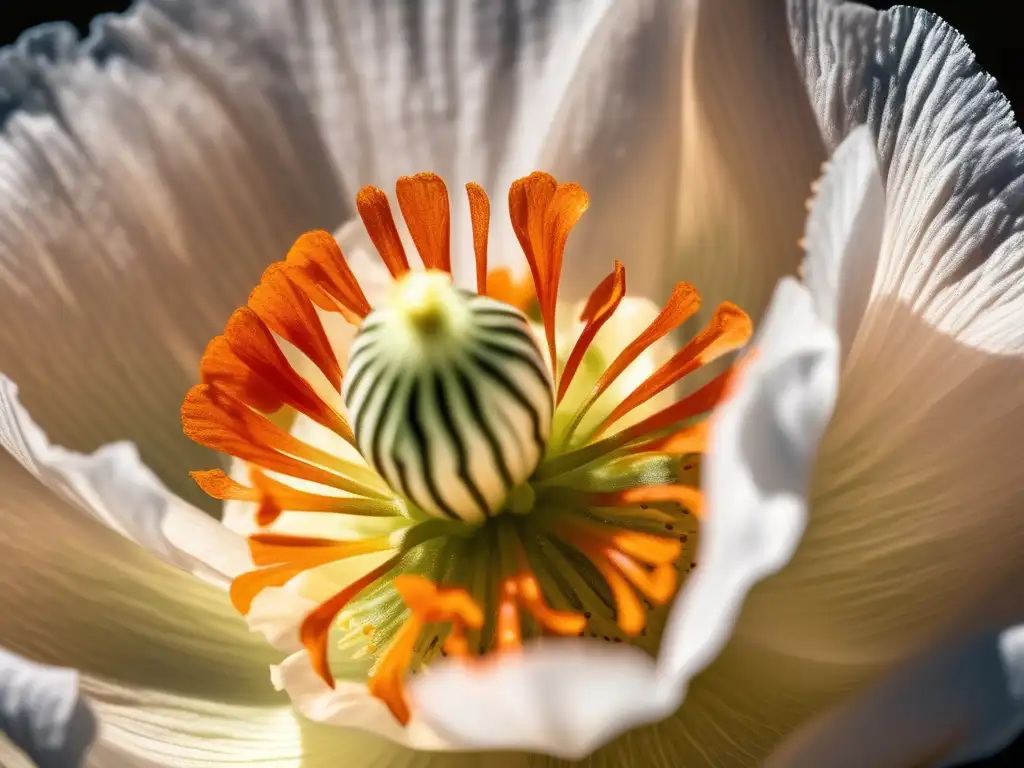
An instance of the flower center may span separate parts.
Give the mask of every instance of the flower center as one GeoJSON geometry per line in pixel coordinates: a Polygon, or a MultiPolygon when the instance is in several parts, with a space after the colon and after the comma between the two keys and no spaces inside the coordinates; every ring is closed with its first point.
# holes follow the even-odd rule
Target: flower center
{"type": "Polygon", "coordinates": [[[707,327],[675,353],[657,361],[654,351],[700,307],[695,288],[679,283],[664,307],[613,350],[605,349],[601,333],[625,311],[625,271],[620,263],[591,293],[571,334],[555,326],[562,256],[569,233],[588,205],[581,188],[537,173],[512,184],[508,211],[533,279],[530,290],[486,266],[490,203],[480,187],[467,185],[478,279],[475,294],[452,285],[449,246],[449,200],[442,180],[432,174],[404,177],[397,184],[398,203],[425,270],[412,271],[386,195],[373,187],[360,191],[356,207],[393,281],[385,299],[372,307],[333,238],[321,231],[301,236],[284,261],[268,267],[258,287],[208,347],[201,365],[202,382],[190,391],[181,410],[186,435],[249,464],[248,486],[216,469],[192,475],[215,498],[253,502],[260,530],[248,539],[256,569],[234,579],[230,597],[244,615],[266,588],[291,586],[313,571],[344,572],[297,629],[318,674],[331,686],[337,675],[364,680],[401,723],[411,718],[401,681],[439,656],[514,652],[529,637],[584,635],[654,650],[665,609],[691,563],[687,554],[701,506],[696,477],[706,434],[702,418],[723,397],[728,372],[683,398],[670,393],[682,377],[747,343],[752,328],[746,315],[730,303],[719,306],[707,327]],[[358,329],[341,364],[336,350],[346,347],[324,320],[333,314],[358,329]],[[311,536],[287,524],[296,515],[334,522],[331,535],[311,536]],[[306,439],[302,423],[331,439],[306,439]],[[535,307],[540,328],[520,311],[535,307]],[[290,432],[279,416],[296,414],[290,432]]]}
{"type": "Polygon", "coordinates": [[[542,456],[550,430],[553,407],[552,384],[546,363],[535,342],[527,319],[518,310],[489,298],[456,289],[445,272],[408,273],[393,285],[391,301],[371,312],[364,321],[350,351],[344,397],[360,452],[389,485],[428,516],[479,523],[502,509],[513,489],[530,477],[542,456]]]}

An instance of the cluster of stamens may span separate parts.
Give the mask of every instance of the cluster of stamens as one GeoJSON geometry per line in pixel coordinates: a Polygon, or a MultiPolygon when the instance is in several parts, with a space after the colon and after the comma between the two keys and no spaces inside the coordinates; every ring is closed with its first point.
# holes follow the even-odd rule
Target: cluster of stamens
{"type": "Polygon", "coordinates": [[[477,280],[475,295],[451,285],[448,191],[433,173],[399,179],[397,200],[425,270],[412,270],[386,195],[373,187],[361,190],[356,203],[368,233],[394,280],[389,300],[372,308],[335,240],[325,232],[303,234],[285,258],[267,269],[255,291],[208,347],[201,364],[202,383],[190,390],[181,409],[185,432],[197,442],[243,460],[250,466],[248,485],[218,470],[192,473],[201,487],[217,499],[253,502],[260,531],[248,537],[255,569],[236,578],[230,592],[236,608],[246,615],[260,593],[321,567],[372,555],[374,563],[308,615],[297,630],[319,676],[333,686],[330,634],[346,657],[370,659],[369,688],[403,724],[410,719],[402,679],[439,655],[463,657],[518,650],[525,638],[545,636],[593,636],[642,644],[659,608],[671,600],[689,563],[684,554],[701,506],[695,475],[707,434],[702,419],[723,396],[729,372],[661,409],[650,404],[691,372],[747,343],[751,330],[747,315],[731,304],[720,305],[705,328],[614,404],[606,395],[639,358],[698,311],[700,297],[690,284],[679,283],[656,318],[610,360],[597,359],[600,374],[581,374],[598,353],[593,342],[625,297],[625,270],[620,263],[592,292],[579,317],[582,328],[568,352],[560,350],[554,322],[566,239],[588,205],[585,192],[539,172],[514,183],[508,196],[511,220],[530,269],[533,290],[523,291],[507,273],[487,271],[489,203],[481,187],[468,184],[477,280]],[[275,526],[285,513],[327,514],[338,520],[377,518],[393,524],[386,533],[340,539],[293,535],[275,526]],[[301,414],[359,451],[346,456],[300,439],[282,425],[281,414],[301,414]],[[323,321],[326,314],[340,315],[358,331],[342,362],[323,321]],[[302,375],[292,361],[296,350],[317,369],[302,375]],[[526,299],[538,313],[542,331],[534,334],[526,299]]]}

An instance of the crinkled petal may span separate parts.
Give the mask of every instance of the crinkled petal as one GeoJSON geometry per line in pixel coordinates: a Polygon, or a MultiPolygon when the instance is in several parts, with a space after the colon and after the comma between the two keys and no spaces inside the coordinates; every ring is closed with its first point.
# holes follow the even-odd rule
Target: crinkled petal
{"type": "Polygon", "coordinates": [[[829,148],[834,149],[856,126],[867,123],[875,137],[886,196],[887,225],[872,298],[894,296],[931,324],[967,344],[995,352],[1019,353],[1024,346],[1024,297],[1020,279],[1024,261],[1024,140],[1007,99],[999,92],[995,80],[980,67],[964,38],[939,18],[921,9],[902,7],[883,12],[836,0],[788,0],[791,33],[797,60],[829,148]]]}
{"type": "Polygon", "coordinates": [[[0,735],[5,734],[41,768],[76,768],[81,765],[96,734],[96,720],[85,699],[80,696],[77,673],[73,670],[47,667],[33,663],[0,648],[0,735]]]}
{"type": "MultiPolygon", "coordinates": [[[[1024,306],[1019,304],[1022,214],[1021,177],[1024,143],[991,79],[977,65],[961,37],[934,16],[904,8],[881,14],[862,8],[810,2],[792,5],[796,43],[827,130],[835,140],[849,130],[848,112],[865,116],[876,140],[886,202],[884,232],[870,295],[844,364],[839,400],[817,460],[810,495],[813,516],[796,559],[748,605],[751,626],[762,642],[795,654],[851,664],[889,665],[938,642],[1023,619],[1022,562],[1024,486],[1014,457],[1024,421],[1018,335],[1024,306]]],[[[811,270],[826,269],[832,257],[819,238],[807,258],[811,270]]],[[[847,269],[840,270],[839,295],[845,298],[847,269]]],[[[860,231],[860,237],[874,242],[878,232],[860,231]]]]}
{"type": "Polygon", "coordinates": [[[915,659],[871,687],[816,718],[793,735],[766,764],[771,768],[794,766],[827,765],[833,768],[857,768],[861,766],[956,765],[991,754],[1005,747],[1024,726],[1024,625],[972,637],[915,659]]]}
{"type": "MultiPolygon", "coordinates": [[[[702,528],[698,564],[673,608],[656,665],[630,648],[600,648],[576,641],[534,645],[519,658],[500,658],[480,669],[449,661],[414,681],[411,688],[423,719],[439,731],[484,748],[519,746],[565,757],[581,757],[631,727],[663,718],[674,711],[691,680],[701,671],[698,697],[686,701],[676,723],[685,736],[664,743],[674,750],[670,764],[713,764],[713,753],[704,753],[705,745],[726,742],[756,758],[765,753],[783,726],[792,727],[813,710],[779,705],[781,684],[766,669],[791,667],[750,643],[733,644],[720,664],[711,664],[728,640],[746,593],[758,580],[784,566],[794,552],[807,520],[806,490],[812,459],[835,400],[838,376],[838,340],[834,332],[815,316],[808,292],[793,280],[782,281],[734,394],[716,414],[705,461],[707,509],[702,528]],[[740,689],[747,706],[723,707],[740,689]],[[743,735],[760,730],[759,738],[745,744],[743,735]]],[[[814,707],[814,689],[827,686],[812,675],[799,684],[812,692],[799,700],[803,707],[814,707]]],[[[834,684],[842,676],[830,675],[827,684],[834,684]]]]}
{"type": "Polygon", "coordinates": [[[152,552],[166,562],[189,571],[214,583],[226,586],[232,577],[247,569],[250,563],[244,540],[202,512],[172,494],[140,460],[135,447],[127,442],[107,445],[90,455],[79,454],[51,444],[18,400],[18,386],[0,373],[0,446],[41,482],[87,515],[95,519],[152,552]]]}
{"type": "Polygon", "coordinates": [[[823,177],[808,219],[804,243],[807,252],[802,277],[812,296],[817,314],[838,332],[845,359],[849,353],[865,312],[878,263],[885,220],[885,194],[879,173],[874,139],[867,127],[860,127],[850,134],[830,160],[830,171],[823,177]]]}
{"type": "Polygon", "coordinates": [[[144,461],[178,492],[200,499],[186,472],[210,458],[181,434],[178,413],[182,394],[194,380],[202,350],[272,260],[282,257],[291,241],[305,229],[337,226],[352,206],[342,199],[312,115],[283,56],[255,22],[244,0],[212,4],[174,0],[141,0],[125,15],[100,17],[82,42],[70,25],[53,25],[28,31],[16,45],[0,52],[0,303],[5,308],[0,337],[0,369],[22,384],[24,401],[59,443],[89,449],[114,439],[129,439],[138,444],[144,461]]]}

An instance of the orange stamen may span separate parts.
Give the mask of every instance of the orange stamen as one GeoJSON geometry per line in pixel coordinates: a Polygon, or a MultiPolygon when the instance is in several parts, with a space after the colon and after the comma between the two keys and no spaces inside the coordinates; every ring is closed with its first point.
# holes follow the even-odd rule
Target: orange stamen
{"type": "Polygon", "coordinates": [[[371,694],[382,700],[389,708],[399,722],[406,725],[412,717],[405,697],[403,681],[414,654],[416,643],[425,625],[433,623],[452,623],[452,630],[445,648],[446,652],[459,652],[466,649],[465,627],[476,629],[483,627],[484,615],[467,591],[459,588],[440,588],[423,577],[405,574],[395,578],[394,586],[409,609],[410,615],[384,652],[368,682],[371,694]]]}
{"type": "Polygon", "coordinates": [[[396,195],[405,221],[425,268],[451,273],[450,244],[450,210],[448,193],[444,182],[438,175],[431,173],[419,173],[412,177],[404,176],[399,178],[396,185],[396,195]]]}
{"type": "Polygon", "coordinates": [[[250,502],[258,502],[260,493],[255,489],[242,485],[228,476],[225,472],[219,469],[214,470],[196,471],[189,472],[192,478],[202,490],[214,499],[223,500],[234,500],[250,502]]]}
{"type": "Polygon", "coordinates": [[[281,263],[274,263],[264,272],[259,285],[250,293],[248,305],[270,329],[302,351],[324,374],[336,391],[340,391],[342,371],[313,304],[308,295],[290,279],[288,269],[281,263]]]}
{"type": "Polygon", "coordinates": [[[594,445],[600,445],[607,441],[622,444],[687,420],[711,411],[723,398],[733,376],[733,369],[729,369],[696,391],[670,406],[594,445]]]}
{"type": "Polygon", "coordinates": [[[653,373],[612,411],[595,432],[599,435],[608,429],[613,423],[632,410],[646,402],[690,373],[722,356],[743,346],[750,338],[753,328],[749,317],[733,304],[727,302],[720,305],[708,325],[668,361],[653,373]]]}
{"type": "Polygon", "coordinates": [[[498,267],[488,272],[486,295],[516,308],[528,315],[534,311],[537,305],[537,298],[532,276],[528,273],[517,279],[509,267],[498,267]]]}
{"type": "Polygon", "coordinates": [[[605,551],[609,561],[639,592],[656,605],[662,605],[669,601],[675,592],[677,581],[676,571],[673,565],[669,564],[655,566],[649,570],[643,569],[632,559],[623,553],[615,550],[610,549],[605,551]]]}
{"type": "Polygon", "coordinates": [[[322,512],[358,516],[386,517],[398,515],[398,511],[392,503],[378,499],[355,496],[340,497],[302,491],[270,477],[254,467],[250,467],[249,474],[254,487],[244,486],[231,478],[221,470],[194,471],[189,474],[203,491],[214,499],[243,501],[258,504],[257,523],[261,526],[270,525],[286,510],[318,513],[322,512]]]}
{"type": "Polygon", "coordinates": [[[351,322],[367,316],[371,308],[357,280],[334,237],[326,231],[319,230],[307,233],[298,238],[286,256],[285,265],[290,268],[290,276],[303,286],[314,300],[319,298],[318,305],[328,311],[342,311],[351,322]],[[334,300],[334,304],[323,301],[324,294],[334,300]]]}
{"type": "Polygon", "coordinates": [[[566,636],[578,635],[586,627],[586,617],[582,614],[571,611],[563,611],[554,609],[548,605],[544,598],[538,582],[532,573],[522,573],[517,577],[518,583],[518,591],[517,596],[521,605],[529,611],[543,628],[557,635],[566,636]]]}
{"type": "Polygon", "coordinates": [[[181,412],[184,433],[199,444],[250,462],[267,469],[372,498],[389,499],[389,494],[379,490],[379,481],[373,482],[375,476],[364,467],[338,458],[299,440],[221,389],[201,384],[191,388],[185,397],[181,412]]]}
{"type": "Polygon", "coordinates": [[[661,452],[682,455],[703,453],[706,448],[709,424],[707,420],[684,428],[666,436],[635,447],[633,451],[637,453],[648,452],[661,452]]]}
{"type": "Polygon", "coordinates": [[[519,536],[511,525],[500,528],[503,547],[502,568],[515,569],[515,573],[504,578],[501,583],[495,642],[498,651],[514,651],[521,647],[520,607],[531,614],[541,627],[549,633],[565,636],[579,635],[586,626],[586,617],[580,613],[553,609],[546,601],[531,567],[519,536]]]}
{"type": "Polygon", "coordinates": [[[516,577],[503,579],[500,594],[495,641],[497,650],[501,652],[510,652],[519,650],[521,646],[521,628],[518,610],[518,595],[519,587],[516,577]]]}
{"type": "Polygon", "coordinates": [[[289,562],[320,561],[326,558],[328,562],[384,551],[393,548],[389,538],[385,536],[350,540],[339,540],[274,533],[256,533],[248,537],[249,548],[254,564],[261,567],[289,562]]]}
{"type": "Polygon", "coordinates": [[[320,513],[321,512],[358,516],[384,517],[398,515],[397,510],[393,503],[375,498],[365,498],[357,496],[341,497],[314,493],[300,490],[272,478],[255,468],[251,468],[250,475],[259,504],[257,519],[258,525],[265,526],[271,524],[285,510],[320,513]]]}
{"type": "MultiPolygon", "coordinates": [[[[365,551],[359,551],[349,546],[358,542],[326,542],[319,546],[313,543],[320,540],[308,539],[309,545],[304,547],[301,537],[285,537],[296,539],[291,547],[284,543],[275,547],[272,541],[267,543],[250,541],[250,547],[256,566],[266,566],[239,575],[231,583],[229,595],[234,607],[244,615],[248,613],[256,596],[266,588],[282,586],[299,574],[311,569],[344,559],[374,552],[386,551],[389,547],[386,538],[373,539],[357,543],[365,545],[365,551]]],[[[256,536],[268,536],[273,534],[260,534],[256,536]]]]}
{"type": "Polygon", "coordinates": [[[566,431],[565,440],[567,443],[592,406],[600,397],[637,358],[652,345],[678,327],[698,311],[700,304],[700,296],[691,284],[682,282],[676,284],[665,306],[648,327],[623,349],[611,363],[595,384],[594,389],[577,411],[566,431]]]}
{"type": "Polygon", "coordinates": [[[711,411],[724,397],[733,375],[733,369],[729,369],[690,395],[645,419],[610,436],[584,446],[556,458],[541,467],[545,478],[577,468],[635,440],[654,435],[662,430],[674,427],[683,422],[711,411]]]}
{"type": "Polygon", "coordinates": [[[614,270],[592,292],[580,318],[586,324],[571,352],[561,375],[556,402],[561,403],[569,387],[578,368],[596,335],[618,307],[625,294],[625,271],[623,265],[616,259],[614,270]]]}
{"type": "Polygon", "coordinates": [[[675,564],[682,552],[682,546],[677,540],[634,531],[627,531],[581,520],[570,520],[559,526],[560,537],[586,555],[608,584],[616,604],[617,620],[620,627],[627,636],[636,636],[646,625],[646,612],[633,591],[633,587],[655,604],[665,604],[675,592],[677,581],[675,564]],[[648,569],[639,566],[638,560],[652,567],[648,569]]]}
{"type": "Polygon", "coordinates": [[[627,580],[612,564],[608,558],[605,549],[594,547],[582,542],[572,542],[582,552],[587,555],[595,568],[610,587],[616,610],[616,620],[622,632],[631,638],[640,634],[646,625],[646,610],[627,580]]]}
{"type": "Polygon", "coordinates": [[[253,371],[232,349],[223,335],[218,335],[209,342],[200,361],[200,376],[203,383],[213,386],[248,404],[253,408],[263,413],[275,413],[285,405],[277,391],[267,382],[253,371]]]}
{"type": "Polygon", "coordinates": [[[488,271],[487,272],[490,207],[489,200],[483,188],[478,184],[470,182],[466,185],[472,228],[476,270],[477,293],[482,296],[487,294],[488,271]]]}
{"type": "Polygon", "coordinates": [[[700,297],[696,289],[690,283],[678,283],[674,288],[665,306],[659,314],[635,340],[629,343],[611,363],[595,385],[595,389],[588,402],[594,401],[650,346],[677,328],[700,309],[700,297]]]}
{"type": "Polygon", "coordinates": [[[378,188],[368,186],[362,188],[357,196],[356,207],[370,238],[392,276],[397,278],[407,273],[410,267],[386,194],[378,188]]]}
{"type": "Polygon", "coordinates": [[[306,616],[300,627],[300,638],[310,657],[311,663],[318,676],[330,687],[334,688],[334,678],[329,666],[327,641],[330,628],[336,617],[348,603],[367,587],[389,572],[396,564],[401,556],[397,555],[374,568],[354,581],[306,616]]]}
{"type": "Polygon", "coordinates": [[[349,442],[354,444],[354,438],[351,428],[343,417],[323,400],[316,392],[290,365],[268,328],[254,311],[248,307],[242,307],[232,314],[225,328],[224,336],[232,352],[260,379],[267,383],[267,387],[278,394],[282,401],[326,427],[330,429],[349,442]]]}
{"type": "Polygon", "coordinates": [[[637,487],[615,492],[591,494],[589,498],[594,505],[610,507],[662,502],[674,502],[687,509],[697,517],[700,513],[702,506],[702,496],[698,489],[682,485],[656,485],[637,487]]]}
{"type": "Polygon", "coordinates": [[[568,235],[588,207],[589,201],[587,194],[579,185],[571,183],[559,184],[548,174],[537,172],[513,182],[509,192],[509,210],[512,224],[531,269],[546,333],[551,361],[557,360],[555,342],[555,311],[563,257],[568,235]]]}

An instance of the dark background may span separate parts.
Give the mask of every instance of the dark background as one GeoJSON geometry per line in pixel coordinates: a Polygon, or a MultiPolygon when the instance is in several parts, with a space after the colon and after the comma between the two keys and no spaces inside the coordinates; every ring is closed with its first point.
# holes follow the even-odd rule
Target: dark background
{"type": "MultiPolygon", "coordinates": [[[[1024,59],[1019,52],[1020,28],[1008,11],[1012,4],[1001,0],[907,0],[907,4],[915,5],[937,13],[963,34],[975,53],[982,67],[997,79],[1002,91],[1011,101],[1017,114],[1024,115],[1024,59]],[[1011,56],[1015,46],[1018,53],[1011,56]]],[[[126,10],[131,3],[126,0],[68,0],[61,2],[50,0],[0,0],[0,46],[13,42],[23,29],[48,21],[65,20],[73,22],[84,32],[91,18],[99,13],[126,10]]],[[[972,764],[974,768],[1024,766],[1024,735],[1009,750],[990,760],[972,764]]],[[[877,8],[887,8],[897,4],[876,0],[866,3],[877,8]]]]}

